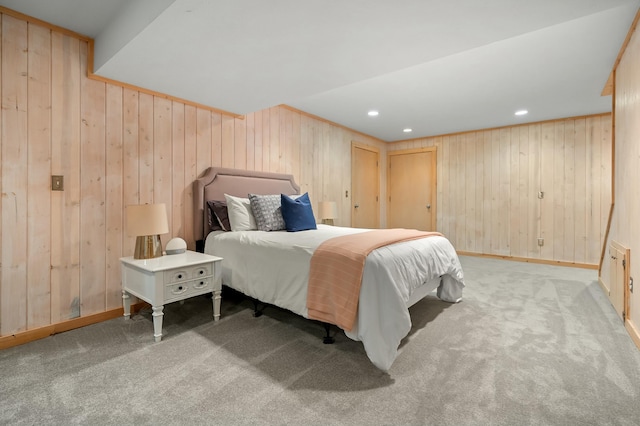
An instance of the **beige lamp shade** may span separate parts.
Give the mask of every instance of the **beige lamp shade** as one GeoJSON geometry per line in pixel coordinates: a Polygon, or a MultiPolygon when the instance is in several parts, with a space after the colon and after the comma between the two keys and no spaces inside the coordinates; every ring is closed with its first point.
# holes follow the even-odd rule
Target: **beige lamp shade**
{"type": "Polygon", "coordinates": [[[326,224],[333,225],[333,219],[337,218],[337,205],[335,201],[320,201],[319,204],[318,214],[320,219],[322,219],[322,223],[326,224]]]}
{"type": "Polygon", "coordinates": [[[126,219],[127,235],[136,237],[136,245],[134,255],[134,259],[147,259],[162,256],[162,247],[159,235],[169,233],[165,203],[155,204],[132,205],[126,206],[126,219]]]}
{"type": "Polygon", "coordinates": [[[126,217],[127,232],[129,236],[137,236],[156,235],[168,233],[168,224],[165,203],[159,204],[130,205],[126,207],[127,219],[126,217]]]}

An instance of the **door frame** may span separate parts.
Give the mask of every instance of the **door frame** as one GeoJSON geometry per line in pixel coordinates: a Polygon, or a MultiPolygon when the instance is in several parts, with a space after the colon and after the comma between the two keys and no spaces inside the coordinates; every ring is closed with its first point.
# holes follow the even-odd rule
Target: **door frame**
{"type": "Polygon", "coordinates": [[[428,152],[433,152],[432,161],[432,171],[433,193],[434,200],[432,204],[434,205],[432,216],[432,223],[431,229],[436,230],[437,228],[437,214],[438,202],[437,191],[438,187],[437,176],[437,147],[435,146],[409,149],[391,151],[387,151],[387,186],[386,213],[387,221],[390,216],[390,200],[391,194],[390,190],[391,180],[391,174],[390,170],[391,166],[391,157],[395,155],[407,155],[428,152]]]}
{"type": "Polygon", "coordinates": [[[375,184],[376,196],[378,200],[378,207],[375,211],[377,227],[380,228],[380,155],[380,149],[376,147],[352,141],[351,144],[351,187],[350,208],[351,226],[353,226],[353,195],[355,164],[355,154],[354,156],[355,149],[360,149],[372,152],[376,154],[376,174],[377,178],[375,184]]]}

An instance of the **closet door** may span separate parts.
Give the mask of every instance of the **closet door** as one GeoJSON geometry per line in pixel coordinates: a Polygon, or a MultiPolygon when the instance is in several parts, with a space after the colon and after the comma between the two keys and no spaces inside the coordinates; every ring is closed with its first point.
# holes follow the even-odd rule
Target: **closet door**
{"type": "Polygon", "coordinates": [[[380,211],[379,202],[379,181],[380,177],[379,168],[379,151],[375,148],[370,146],[352,143],[352,170],[351,227],[374,229],[379,228],[379,215],[380,211]]]}
{"type": "Polygon", "coordinates": [[[388,152],[388,211],[387,228],[406,228],[432,231],[436,231],[436,147],[413,150],[388,152]]]}

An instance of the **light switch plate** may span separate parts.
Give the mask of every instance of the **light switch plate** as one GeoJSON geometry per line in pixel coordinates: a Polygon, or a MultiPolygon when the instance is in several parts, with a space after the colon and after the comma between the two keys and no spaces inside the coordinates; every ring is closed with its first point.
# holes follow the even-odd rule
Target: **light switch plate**
{"type": "Polygon", "coordinates": [[[52,175],[51,185],[52,191],[63,191],[64,189],[64,177],[61,175],[52,175]]]}

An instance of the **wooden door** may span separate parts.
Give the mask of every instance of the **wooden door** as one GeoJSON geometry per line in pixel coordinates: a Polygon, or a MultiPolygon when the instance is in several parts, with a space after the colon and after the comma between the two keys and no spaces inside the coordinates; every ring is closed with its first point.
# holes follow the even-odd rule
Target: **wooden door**
{"type": "Polygon", "coordinates": [[[406,228],[432,231],[436,231],[436,154],[435,147],[414,150],[394,151],[388,153],[388,218],[387,222],[388,228],[406,228]]]}
{"type": "Polygon", "coordinates": [[[628,250],[615,242],[612,242],[609,249],[610,257],[610,269],[609,298],[617,314],[623,321],[628,317],[627,306],[628,296],[627,291],[629,279],[627,274],[628,250]]]}
{"type": "Polygon", "coordinates": [[[352,143],[352,168],[351,227],[375,229],[379,227],[379,151],[373,147],[352,143]]]}

